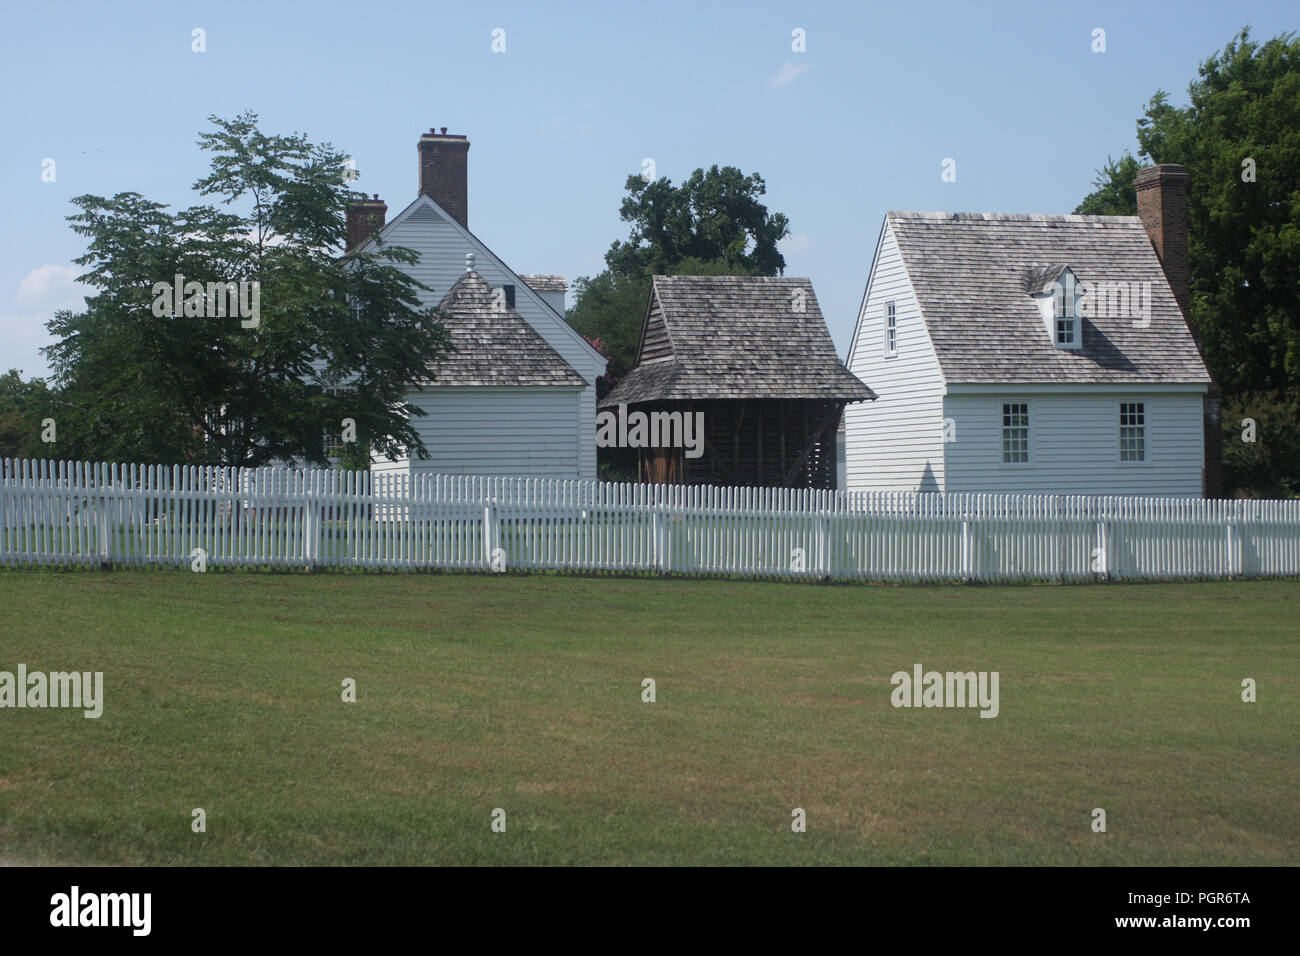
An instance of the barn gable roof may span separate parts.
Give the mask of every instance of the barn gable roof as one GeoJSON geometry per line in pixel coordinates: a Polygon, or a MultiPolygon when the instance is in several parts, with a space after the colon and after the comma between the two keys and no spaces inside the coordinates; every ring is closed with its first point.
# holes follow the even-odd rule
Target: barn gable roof
{"type": "Polygon", "coordinates": [[[461,275],[438,306],[445,316],[441,323],[450,333],[455,350],[432,365],[433,379],[418,383],[425,386],[553,386],[582,387],[588,384],[556,350],[513,309],[503,309],[494,291],[478,273],[470,271],[461,275]]]}
{"type": "Polygon", "coordinates": [[[671,352],[659,360],[643,361],[639,354],[637,365],[600,404],[605,407],[617,404],[664,400],[793,398],[853,401],[873,399],[877,396],[842,365],[835,350],[809,279],[803,278],[735,276],[654,276],[646,321],[652,318],[657,303],[671,352]]]}
{"type": "Polygon", "coordinates": [[[886,214],[945,379],[950,383],[1210,383],[1209,375],[1141,220],[1134,216],[980,214],[894,211],[886,214]],[[1044,331],[1041,313],[1032,296],[1050,287],[1067,267],[1081,283],[1135,283],[1144,296],[1149,290],[1149,321],[1132,313],[1091,315],[1081,321],[1082,342],[1078,350],[1057,349],[1044,331]]]}

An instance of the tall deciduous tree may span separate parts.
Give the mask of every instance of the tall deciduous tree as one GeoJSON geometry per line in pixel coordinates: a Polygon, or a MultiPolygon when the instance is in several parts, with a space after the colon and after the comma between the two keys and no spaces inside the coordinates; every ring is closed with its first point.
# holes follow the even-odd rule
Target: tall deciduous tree
{"type": "Polygon", "coordinates": [[[780,213],[770,213],[760,199],[766,192],[765,180],[757,173],[746,175],[736,167],[714,165],[707,170],[697,169],[677,188],[666,177],[649,182],[637,175],[628,176],[625,186],[628,194],[621,203],[620,218],[633,226],[626,242],[614,242],[606,255],[606,263],[614,273],[627,276],[662,273],[685,259],[720,262],[752,275],[778,275],[786,264],[776,244],[788,234],[788,218],[780,213]]]}
{"type": "Polygon", "coordinates": [[[49,413],[50,395],[45,382],[38,377],[24,381],[19,370],[11,369],[0,378],[0,458],[23,457],[45,457],[47,450],[42,439],[42,423],[49,413]]]}
{"type": "Polygon", "coordinates": [[[343,255],[347,204],[360,197],[346,187],[345,155],[326,144],[314,145],[303,136],[265,135],[251,111],[230,120],[210,117],[215,129],[200,135],[199,146],[212,153],[211,172],[194,186],[201,196],[219,197],[222,208],[202,203],[174,213],[137,193],[77,197],[73,229],[90,239],[81,280],[96,290],[83,313],[59,312],[48,326],[58,341],[45,350],[53,366],[60,457],[158,462],[191,462],[258,465],[279,459],[324,463],[329,453],[325,437],[351,418],[359,440],[380,454],[427,453],[410,419],[420,411],[402,400],[407,390],[449,346],[435,311],[420,308],[419,284],[401,267],[418,259],[413,250],[382,245],[373,253],[343,255]],[[223,283],[234,283],[242,294],[237,301],[222,292],[223,283]]]}
{"type": "MultiPolygon", "coordinates": [[[[1228,407],[1249,410],[1254,402],[1262,415],[1285,415],[1294,421],[1300,405],[1300,132],[1300,42],[1290,33],[1256,44],[1245,29],[1218,53],[1205,60],[1190,87],[1187,107],[1173,107],[1164,91],[1156,91],[1136,126],[1141,155],[1150,163],[1182,163],[1190,172],[1189,213],[1192,323],[1199,335],[1207,363],[1223,388],[1228,407]]],[[[1100,169],[1095,190],[1076,211],[1134,215],[1137,206],[1131,183],[1135,165],[1125,159],[1100,169]]],[[[1300,487],[1300,461],[1251,451],[1252,468],[1237,468],[1236,475],[1257,475],[1260,461],[1283,470],[1262,482],[1270,488],[1300,487]]],[[[1229,466],[1239,454],[1241,419],[1225,415],[1224,449],[1229,466]]],[[[1261,427],[1261,434],[1275,434],[1275,429],[1261,427]]]]}
{"type": "Polygon", "coordinates": [[[609,352],[608,384],[627,373],[634,362],[652,274],[779,275],[786,265],[777,243],[790,232],[787,216],[770,212],[761,200],[767,189],[759,173],[745,175],[739,168],[712,166],[707,170],[697,169],[678,187],[665,177],[649,182],[634,174],[628,177],[619,217],[632,225],[628,240],[614,242],[605,256],[607,268],[595,276],[579,278],[575,283],[576,303],[567,315],[571,324],[586,336],[601,339],[609,352]]]}
{"type": "Polygon", "coordinates": [[[1126,153],[1118,161],[1107,158],[1107,164],[1099,170],[1093,184],[1096,190],[1085,198],[1074,211],[1078,215],[1137,215],[1135,177],[1142,165],[1130,154],[1126,153]]]}

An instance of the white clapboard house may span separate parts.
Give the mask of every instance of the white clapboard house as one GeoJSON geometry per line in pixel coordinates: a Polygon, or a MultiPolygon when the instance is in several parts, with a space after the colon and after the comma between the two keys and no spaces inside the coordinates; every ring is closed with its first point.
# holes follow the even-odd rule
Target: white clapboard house
{"type": "Polygon", "coordinates": [[[882,225],[846,365],[876,391],[878,400],[845,409],[845,482],[849,490],[1197,496],[1216,493],[1217,393],[1186,320],[1188,301],[1186,172],[1179,166],[1145,168],[1138,176],[1139,216],[1026,215],[889,212],[882,225]]]}
{"type": "Polygon", "coordinates": [[[605,370],[606,360],[564,320],[565,283],[562,276],[517,274],[467,228],[467,138],[442,130],[421,135],[419,142],[419,196],[389,222],[386,204],[375,197],[348,210],[348,247],[353,250],[374,241],[376,229],[387,244],[409,247],[421,254],[418,264],[403,267],[433,291],[423,295],[422,307],[439,306],[449,315],[446,324],[457,349],[430,370],[432,376],[404,398],[428,413],[413,419],[431,457],[377,458],[371,468],[376,474],[476,474],[595,479],[596,475],[595,381],[605,370]]]}

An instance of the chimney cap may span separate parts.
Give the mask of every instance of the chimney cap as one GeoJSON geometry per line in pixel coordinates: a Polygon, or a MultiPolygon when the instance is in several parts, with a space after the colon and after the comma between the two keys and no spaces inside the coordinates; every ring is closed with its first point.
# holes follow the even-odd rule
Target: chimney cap
{"type": "Polygon", "coordinates": [[[1137,171],[1134,182],[1139,188],[1153,184],[1159,180],[1180,179],[1189,179],[1190,175],[1186,167],[1180,164],[1165,163],[1143,167],[1137,171]]]}

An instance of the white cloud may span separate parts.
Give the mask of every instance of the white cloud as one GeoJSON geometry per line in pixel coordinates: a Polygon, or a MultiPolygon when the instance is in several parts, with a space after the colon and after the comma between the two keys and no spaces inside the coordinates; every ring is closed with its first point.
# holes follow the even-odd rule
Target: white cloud
{"type": "Polygon", "coordinates": [[[812,244],[811,236],[805,233],[803,234],[792,234],[782,239],[778,242],[778,246],[783,253],[801,253],[809,249],[812,244]]]}
{"type": "Polygon", "coordinates": [[[47,264],[31,270],[20,282],[13,299],[14,309],[0,314],[0,372],[12,368],[22,369],[27,377],[48,375],[48,365],[37,349],[54,341],[45,327],[57,311],[65,309],[80,312],[85,310],[84,297],[96,291],[75,281],[82,270],[73,265],[47,264]]]}
{"type": "Polygon", "coordinates": [[[799,76],[808,71],[811,65],[806,63],[797,66],[787,61],[777,73],[769,82],[773,86],[783,86],[790,83],[799,76]]]}
{"type": "Polygon", "coordinates": [[[11,368],[22,369],[24,378],[48,376],[49,368],[44,358],[37,349],[53,343],[54,339],[49,334],[44,325],[53,315],[29,314],[0,314],[0,374],[11,368]]]}
{"type": "Polygon", "coordinates": [[[48,264],[36,268],[21,280],[16,297],[17,305],[52,312],[62,309],[84,310],[84,296],[92,294],[93,290],[74,281],[81,271],[77,266],[48,264]]]}

